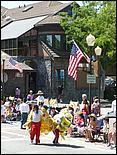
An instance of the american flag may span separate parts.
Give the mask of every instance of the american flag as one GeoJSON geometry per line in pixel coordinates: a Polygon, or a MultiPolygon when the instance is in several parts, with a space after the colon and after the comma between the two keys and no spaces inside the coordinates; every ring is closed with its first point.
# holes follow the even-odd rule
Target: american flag
{"type": "Polygon", "coordinates": [[[86,55],[83,54],[83,53],[75,42],[76,41],[74,41],[71,51],[69,62],[68,69],[68,75],[72,76],[74,80],[78,80],[77,79],[78,68],[77,68],[79,64],[82,59],[83,58],[84,58],[89,62],[90,62],[90,58],[86,55]]]}
{"type": "Polygon", "coordinates": [[[11,57],[9,58],[9,62],[12,66],[20,71],[21,74],[23,71],[19,63],[11,57]]]}

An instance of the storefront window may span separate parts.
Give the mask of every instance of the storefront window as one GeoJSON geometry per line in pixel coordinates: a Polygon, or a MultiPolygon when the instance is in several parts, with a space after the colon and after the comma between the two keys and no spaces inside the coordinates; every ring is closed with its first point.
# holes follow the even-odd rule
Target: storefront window
{"type": "Polygon", "coordinates": [[[61,47],[61,35],[55,35],[55,49],[60,49],[61,47]]]}
{"type": "Polygon", "coordinates": [[[64,76],[65,78],[64,74],[65,74],[63,69],[56,69],[56,76],[55,74],[56,78],[57,85],[63,85],[64,87],[64,76]]]}
{"type": "Polygon", "coordinates": [[[46,43],[52,47],[52,35],[47,35],[46,38],[46,43]]]}

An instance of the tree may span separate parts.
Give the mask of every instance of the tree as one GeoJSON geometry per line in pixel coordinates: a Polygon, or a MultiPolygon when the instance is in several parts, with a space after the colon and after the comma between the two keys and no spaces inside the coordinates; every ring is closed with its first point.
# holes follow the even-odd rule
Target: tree
{"type": "Polygon", "coordinates": [[[62,12],[60,13],[61,19],[60,24],[64,30],[66,35],[66,39],[68,44],[71,44],[73,38],[77,43],[78,45],[84,52],[89,53],[86,41],[86,38],[90,33],[95,36],[96,40],[95,43],[95,47],[98,46],[100,46],[101,47],[103,52],[102,51],[101,61],[104,69],[105,68],[109,66],[107,65],[115,64],[116,62],[116,1],[83,1],[83,6],[79,7],[78,6],[75,2],[72,5],[72,16],[68,15],[66,12],[62,12]]]}

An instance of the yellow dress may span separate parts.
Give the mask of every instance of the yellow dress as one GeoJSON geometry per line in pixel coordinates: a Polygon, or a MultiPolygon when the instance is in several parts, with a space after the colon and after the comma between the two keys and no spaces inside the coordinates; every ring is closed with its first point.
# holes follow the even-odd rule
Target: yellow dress
{"type": "MultiPolygon", "coordinates": [[[[55,130],[56,128],[59,129],[61,137],[64,138],[64,136],[65,130],[66,132],[69,127],[72,121],[73,117],[71,114],[66,111],[64,112],[62,112],[56,115],[52,118],[48,113],[46,109],[43,107],[42,106],[40,110],[43,112],[43,116],[41,118],[41,126],[40,131],[42,135],[42,133],[46,134],[55,130]],[[59,116],[59,120],[60,120],[58,124],[57,120],[58,116],[59,116]]],[[[23,127],[30,131],[32,119],[32,111],[33,113],[32,109],[28,116],[27,122],[23,125],[23,127]]]]}

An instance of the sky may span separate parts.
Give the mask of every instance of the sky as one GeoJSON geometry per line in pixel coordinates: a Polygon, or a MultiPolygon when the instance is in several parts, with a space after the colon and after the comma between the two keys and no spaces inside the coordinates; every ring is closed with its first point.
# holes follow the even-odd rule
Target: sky
{"type": "MultiPolygon", "coordinates": [[[[20,6],[18,5],[23,6],[25,4],[26,5],[36,3],[40,1],[1,1],[1,6],[5,7],[9,9],[14,8],[20,6]]],[[[61,1],[59,2],[65,3],[74,2],[72,1],[61,1]]],[[[80,5],[82,5],[82,1],[75,1],[80,5]]]]}

